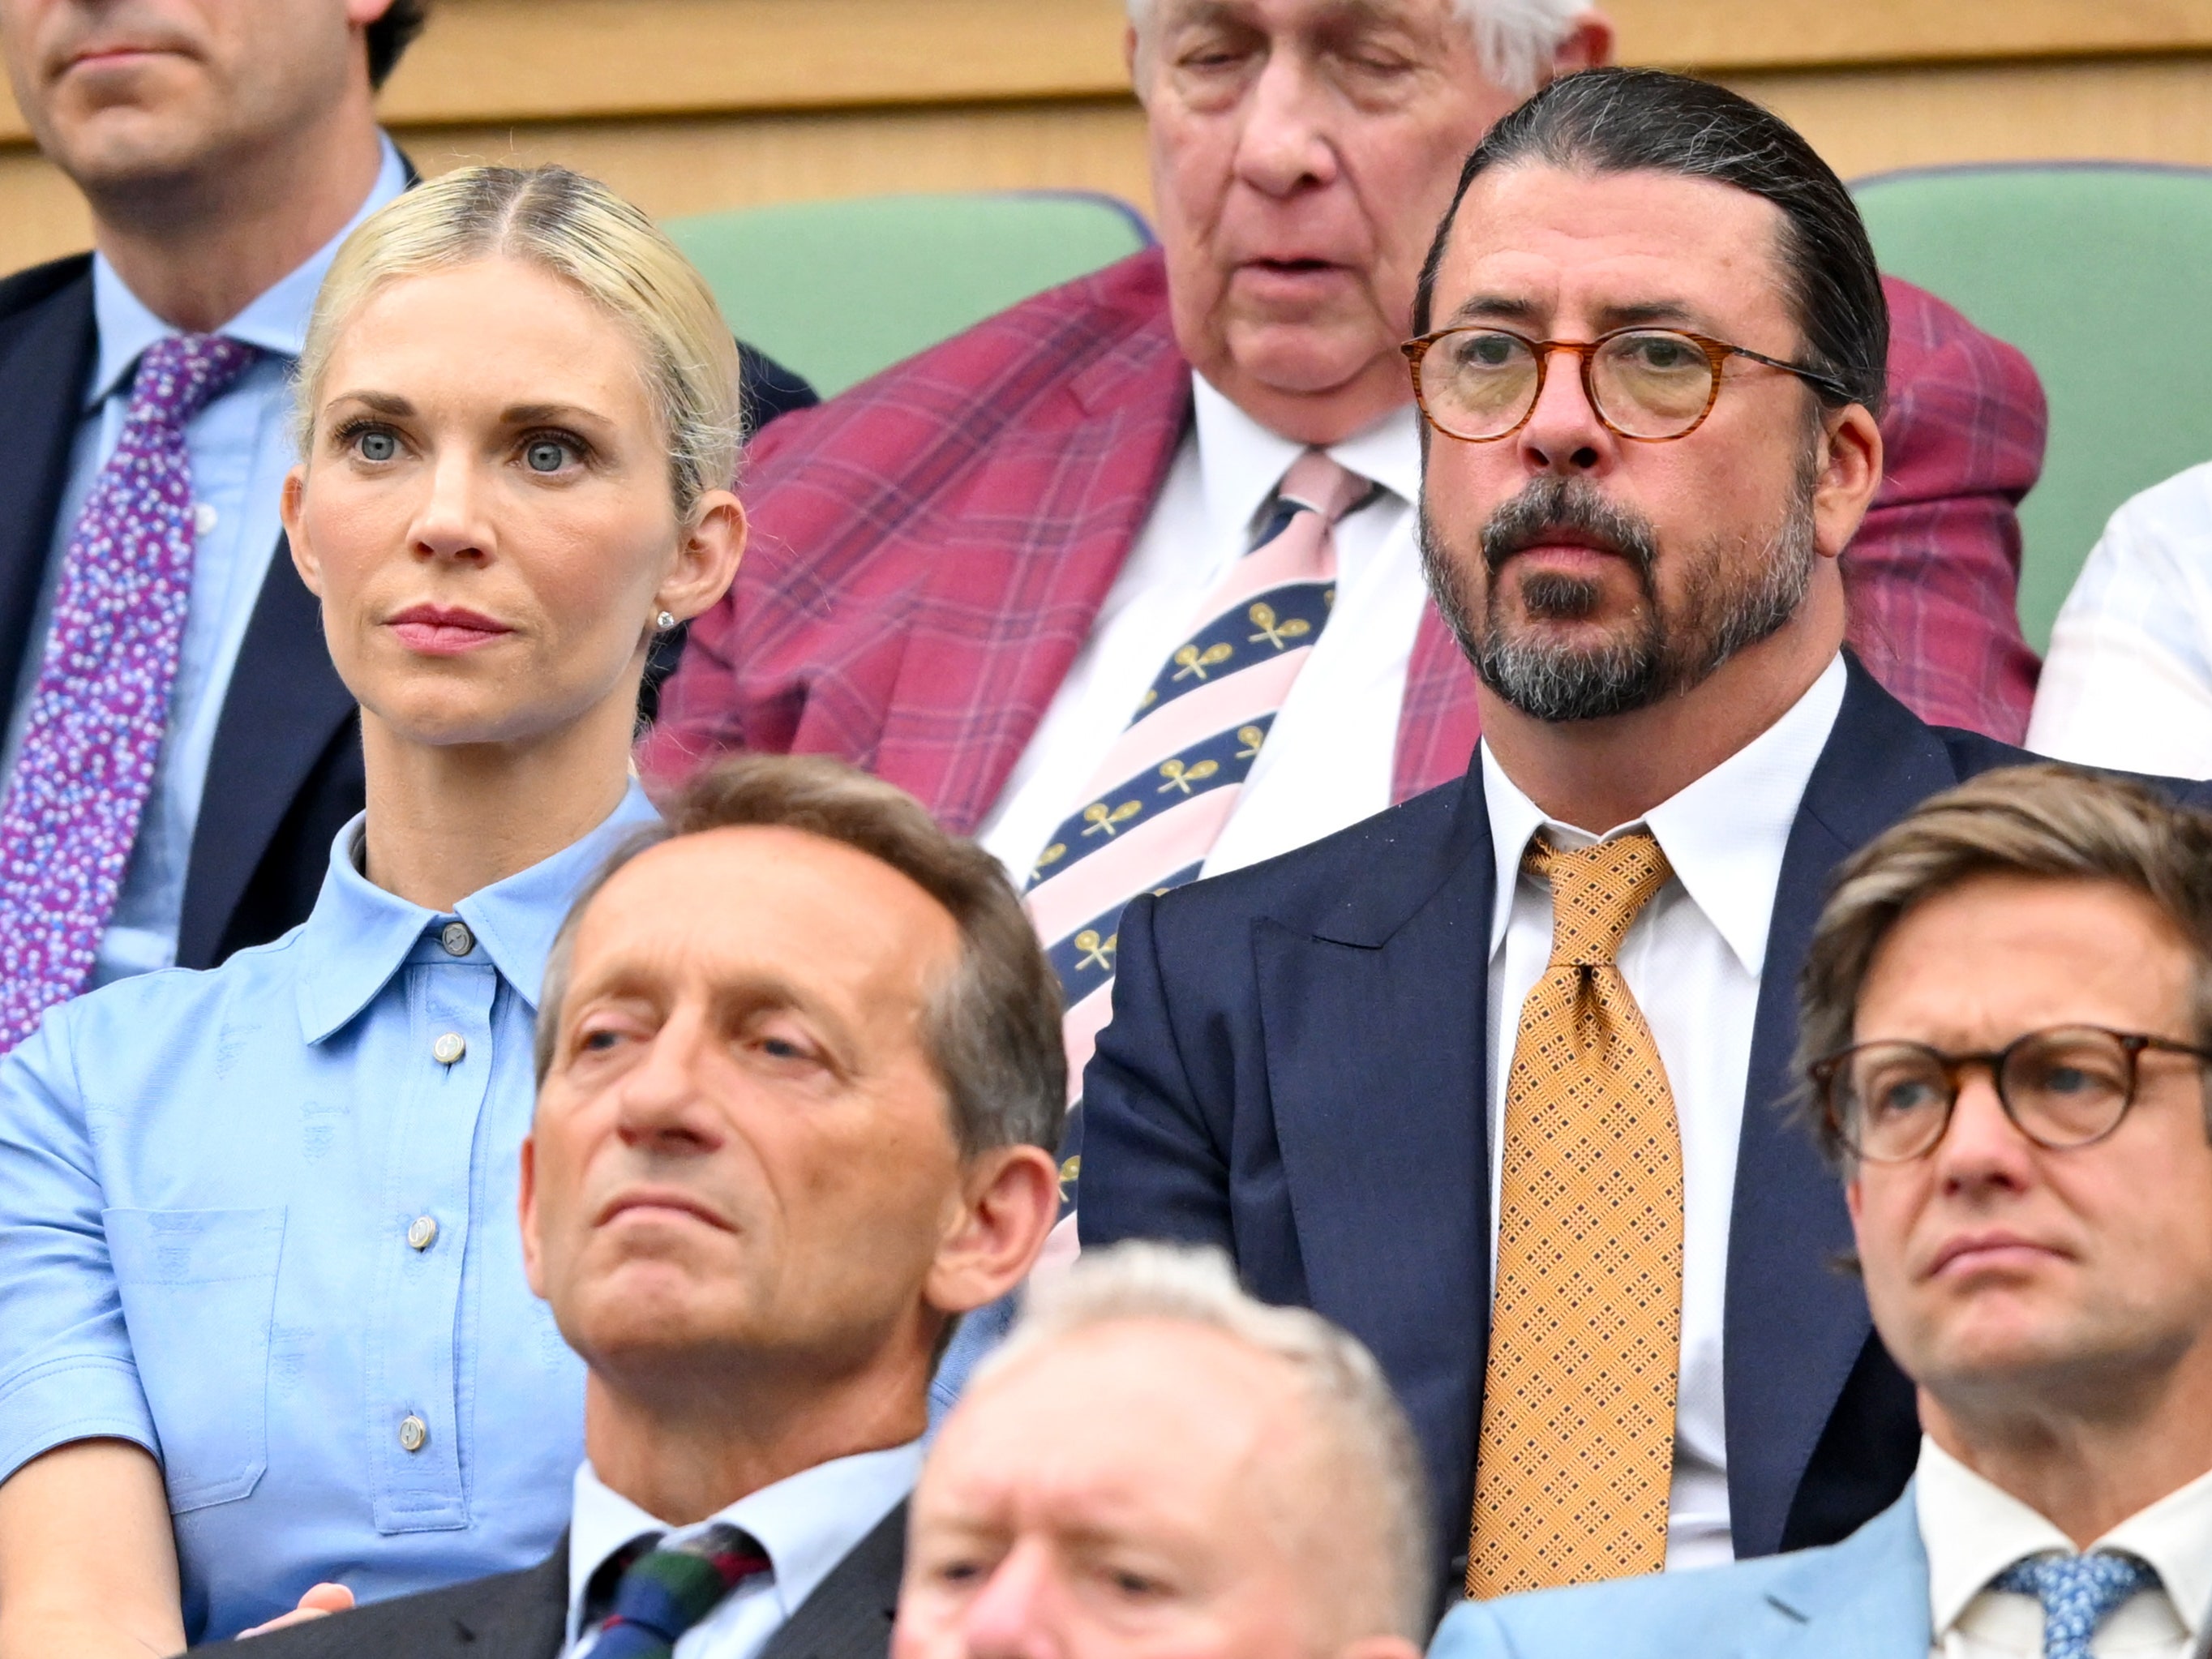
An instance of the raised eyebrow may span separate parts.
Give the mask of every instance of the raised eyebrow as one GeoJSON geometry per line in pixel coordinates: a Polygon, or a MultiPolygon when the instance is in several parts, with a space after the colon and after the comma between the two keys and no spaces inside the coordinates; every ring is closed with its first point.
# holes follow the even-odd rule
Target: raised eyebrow
{"type": "Polygon", "coordinates": [[[1485,321],[1510,322],[1532,326],[1540,313],[1533,301],[1505,295],[1478,294],[1463,301],[1442,325],[1444,328],[1485,321]]]}
{"type": "Polygon", "coordinates": [[[582,405],[550,402],[513,405],[501,411],[502,424],[517,427],[567,422],[608,428],[613,424],[604,416],[582,405]]]}
{"type": "Polygon", "coordinates": [[[326,401],[326,409],[346,404],[358,404],[373,413],[399,418],[411,417],[416,411],[410,400],[397,394],[369,390],[349,390],[335,394],[326,401]]]}

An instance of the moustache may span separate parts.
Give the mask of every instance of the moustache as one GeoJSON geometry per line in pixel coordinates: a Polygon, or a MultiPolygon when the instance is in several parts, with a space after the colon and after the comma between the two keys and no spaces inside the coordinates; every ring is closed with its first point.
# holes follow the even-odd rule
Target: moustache
{"type": "Polygon", "coordinates": [[[1527,549],[1557,540],[1563,532],[1631,563],[1640,576],[1648,577],[1657,559],[1656,534],[1646,520],[1607,499],[1584,479],[1549,477],[1538,479],[1492,513],[1481,531],[1480,549],[1488,573],[1494,577],[1509,557],[1527,549]]]}

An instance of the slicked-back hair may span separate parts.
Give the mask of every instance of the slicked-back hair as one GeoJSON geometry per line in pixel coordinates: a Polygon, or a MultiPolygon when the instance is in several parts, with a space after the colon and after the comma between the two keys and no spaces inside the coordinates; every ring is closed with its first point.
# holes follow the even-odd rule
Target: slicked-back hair
{"type": "Polygon", "coordinates": [[[1603,68],[1581,71],[1556,80],[1498,121],[1469,156],[1424,265],[1416,293],[1415,333],[1430,331],[1437,277],[1465,196],[1477,177],[1502,167],[1528,162],[1600,174],[1650,171],[1712,180],[1757,196],[1779,210],[1784,226],[1777,255],[1803,342],[1800,361],[1847,388],[1847,398],[1814,385],[1809,389],[1830,408],[1857,404],[1879,416],[1885,402],[1889,319],[1875,255],[1855,203],[1836,174],[1796,130],[1758,105],[1713,83],[1656,70],[1603,68]]]}
{"type": "Polygon", "coordinates": [[[1844,865],[1814,933],[1800,979],[1800,1040],[1796,1066],[1802,1114],[1832,1164],[1848,1169],[1846,1153],[1812,1096],[1809,1066],[1853,1042],[1857,1005],[1872,959],[1899,920],[1917,906],[1982,875],[2114,883],[2148,899],[2185,941],[2194,958],[2189,1041],[2212,1045],[2212,815],[2181,805],[2142,782],[2050,763],[1995,769],[1933,798],[1867,845],[1844,865]]]}
{"type": "Polygon", "coordinates": [[[372,88],[381,88],[404,52],[427,23],[430,0],[394,0],[386,14],[365,27],[369,82],[372,88]]]}
{"type": "Polygon", "coordinates": [[[575,899],[549,953],[536,1027],[535,1073],[542,1088],[556,1054],[576,936],[592,901],[619,871],[647,850],[673,840],[721,829],[763,826],[794,830],[851,848],[906,876],[951,914],[960,932],[959,960],[930,995],[921,1025],[926,1050],[950,1100],[955,1137],[964,1157],[1015,1144],[1058,1150],[1066,1109],[1066,1072],[1059,982],[1009,880],[995,860],[975,843],[942,830],[915,799],[895,787],[824,757],[745,755],[732,758],[699,775],[666,805],[662,823],[641,831],[616,851],[575,899]]]}

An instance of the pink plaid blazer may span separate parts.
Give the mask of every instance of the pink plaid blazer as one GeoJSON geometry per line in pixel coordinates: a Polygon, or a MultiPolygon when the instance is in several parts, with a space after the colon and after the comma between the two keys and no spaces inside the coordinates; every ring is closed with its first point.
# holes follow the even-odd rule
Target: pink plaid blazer
{"type": "MultiPolygon", "coordinates": [[[[749,457],[750,548],[731,595],[698,621],[639,760],[648,779],[665,784],[732,750],[830,753],[908,789],[955,831],[970,833],[988,814],[1073,659],[1146,518],[1192,411],[1188,371],[1171,333],[1162,257],[1153,250],[1026,301],[813,409],[783,417],[763,433],[749,457]]],[[[2037,670],[2014,612],[2021,541],[2014,508],[2039,473],[2046,416],[2040,386],[2026,359],[1922,290],[1887,281],[1893,322],[1886,484],[1845,560],[1854,645],[1882,682],[1923,718],[2017,742],[2024,732],[2037,670]]],[[[1464,772],[1480,729],[1471,673],[1433,607],[1417,634],[1395,746],[1395,794],[1404,799],[1464,772]]]]}

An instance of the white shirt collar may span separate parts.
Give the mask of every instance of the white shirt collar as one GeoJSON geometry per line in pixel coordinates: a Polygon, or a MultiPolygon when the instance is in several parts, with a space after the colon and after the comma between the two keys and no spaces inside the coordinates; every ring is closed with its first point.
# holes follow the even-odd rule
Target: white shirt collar
{"type": "MultiPolygon", "coordinates": [[[[1915,1477],[1916,1512],[1929,1565],[1931,1619],[1938,1644],[1991,1579],[2023,1559],[2044,1553],[2075,1554],[2071,1540],[2040,1514],[1972,1470],[1923,1437],[1915,1477]]],[[[2113,1528],[2090,1547],[2135,1554],[2156,1570],[2175,1612],[2195,1642],[2212,1595],[2212,1472],[2191,1481],[2113,1528]]]]}
{"type": "MultiPolygon", "coordinates": [[[[1646,814],[1643,819],[1692,902],[1722,936],[1748,975],[1761,975],[1775,896],[1789,838],[1808,784],[1841,709],[1848,677],[1840,653],[1794,705],[1753,741],[1646,814]]],[[[1505,774],[1486,740],[1479,750],[1497,866],[1498,902],[1493,904],[1490,950],[1493,957],[1504,939],[1522,854],[1536,830],[1547,828],[1558,845],[1573,848],[1617,837],[1637,825],[1619,825],[1600,837],[1550,819],[1505,774]]]]}
{"type": "MultiPolygon", "coordinates": [[[[1194,370],[1193,379],[1199,460],[1208,517],[1216,545],[1242,547],[1261,512],[1291,465],[1308,447],[1263,427],[1194,370]]],[[[1346,468],[1378,483],[1408,504],[1419,499],[1420,462],[1416,410],[1408,403],[1339,443],[1327,447],[1326,453],[1346,468]]]]}
{"type": "MultiPolygon", "coordinates": [[[[255,299],[220,330],[227,337],[288,359],[298,357],[319,289],[341,244],[364,219],[404,191],[405,166],[388,136],[379,133],[382,163],[370,191],[351,219],[317,252],[255,299]]],[[[117,390],[148,348],[161,338],[180,332],[153,313],[130,289],[103,254],[95,252],[93,261],[94,303],[99,351],[86,409],[94,408],[117,390]]]]}
{"type": "Polygon", "coordinates": [[[642,1534],[666,1534],[664,1543],[678,1543],[718,1521],[738,1527],[760,1543],[773,1565],[774,1592],[787,1620],[826,1577],[912,1490],[922,1465],[923,1443],[918,1439],[898,1447],[831,1460],[757,1491],[699,1523],[673,1529],[603,1484],[587,1459],[575,1473],[568,1547],[568,1641],[574,1643],[589,1578],[609,1557],[642,1534]]]}

